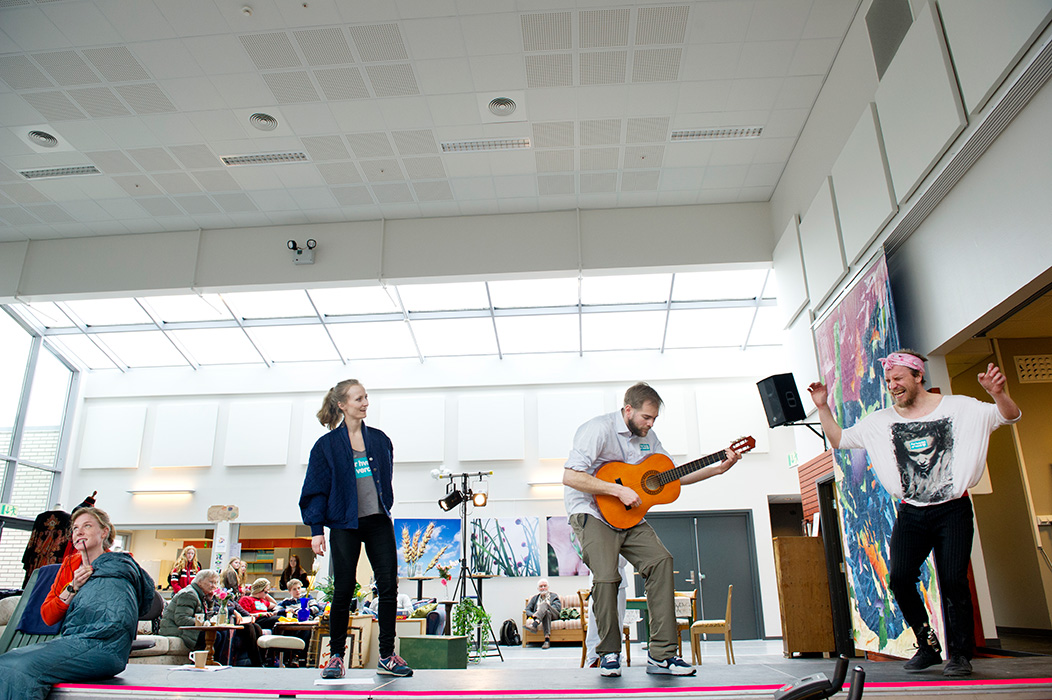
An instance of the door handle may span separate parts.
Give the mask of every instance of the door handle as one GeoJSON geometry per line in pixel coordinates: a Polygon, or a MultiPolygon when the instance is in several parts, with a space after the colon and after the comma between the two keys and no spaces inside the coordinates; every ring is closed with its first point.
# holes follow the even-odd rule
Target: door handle
{"type": "Polygon", "coordinates": [[[695,572],[691,571],[689,575],[685,580],[687,584],[695,585],[695,578],[694,576],[695,572]]]}

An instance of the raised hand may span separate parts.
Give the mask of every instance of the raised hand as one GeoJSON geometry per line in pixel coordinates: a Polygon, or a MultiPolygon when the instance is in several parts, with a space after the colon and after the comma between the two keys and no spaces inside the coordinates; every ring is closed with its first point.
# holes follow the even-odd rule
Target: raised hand
{"type": "Polygon", "coordinates": [[[79,590],[87,581],[93,572],[93,568],[88,564],[86,555],[82,552],[81,555],[82,563],[74,572],[71,584],[75,589],[79,590]]]}
{"type": "Polygon", "coordinates": [[[828,400],[828,388],[821,382],[813,382],[808,386],[808,390],[817,408],[821,408],[827,404],[828,400]]]}
{"type": "Polygon", "coordinates": [[[981,386],[992,396],[1003,392],[1006,384],[1006,378],[999,368],[992,363],[989,363],[986,372],[978,373],[978,380],[981,386]]]}

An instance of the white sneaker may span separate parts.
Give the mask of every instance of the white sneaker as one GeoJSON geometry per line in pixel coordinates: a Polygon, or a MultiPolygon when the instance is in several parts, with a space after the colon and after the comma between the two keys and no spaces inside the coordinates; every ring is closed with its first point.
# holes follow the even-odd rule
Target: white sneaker
{"type": "Polygon", "coordinates": [[[647,674],[657,675],[693,676],[696,672],[695,668],[677,656],[660,661],[655,660],[648,653],[647,670],[647,674]]]}
{"type": "Polygon", "coordinates": [[[617,677],[621,676],[620,654],[616,653],[609,653],[601,656],[599,668],[602,676],[611,677],[617,677]]]}

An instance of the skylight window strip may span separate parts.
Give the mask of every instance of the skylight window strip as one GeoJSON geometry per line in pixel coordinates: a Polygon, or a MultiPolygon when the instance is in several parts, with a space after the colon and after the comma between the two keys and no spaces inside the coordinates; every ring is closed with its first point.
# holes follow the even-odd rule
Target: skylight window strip
{"type": "Polygon", "coordinates": [[[329,340],[336,352],[342,364],[346,365],[347,363],[345,358],[328,327],[324,317],[319,311],[309,291],[305,289],[304,292],[310,305],[314,312],[315,316],[322,326],[329,340]]]}

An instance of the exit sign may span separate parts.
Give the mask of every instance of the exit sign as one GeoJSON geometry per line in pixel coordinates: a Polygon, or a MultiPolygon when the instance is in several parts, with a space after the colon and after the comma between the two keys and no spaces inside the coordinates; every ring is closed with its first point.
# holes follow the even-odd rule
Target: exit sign
{"type": "Polygon", "coordinates": [[[0,504],[0,516],[17,516],[18,509],[16,505],[8,504],[0,504]]]}

